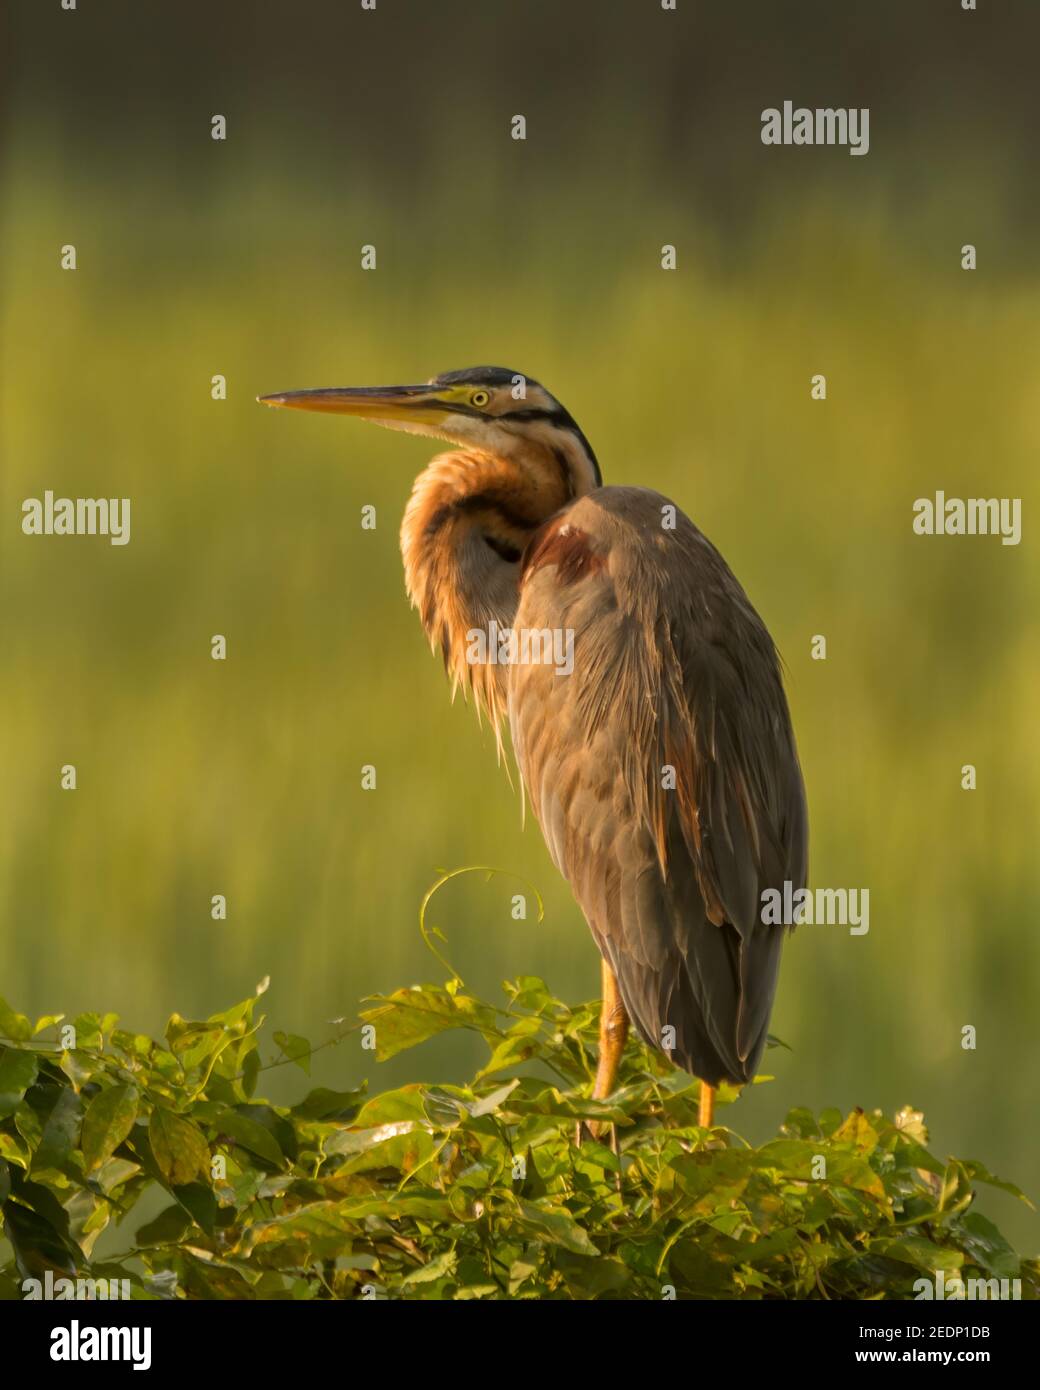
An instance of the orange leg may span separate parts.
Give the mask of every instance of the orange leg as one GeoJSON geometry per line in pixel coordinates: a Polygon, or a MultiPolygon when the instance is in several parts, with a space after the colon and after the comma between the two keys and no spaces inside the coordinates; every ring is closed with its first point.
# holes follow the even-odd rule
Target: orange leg
{"type": "Polygon", "coordinates": [[[613,1092],[618,1069],[628,1033],[629,1021],[620,996],[616,979],[605,959],[602,963],[602,985],[603,995],[599,1035],[599,1058],[593,1094],[593,1099],[604,1100],[613,1092]]]}
{"type": "Polygon", "coordinates": [[[705,1081],[701,1081],[699,1099],[699,1115],[698,1122],[701,1127],[708,1128],[712,1127],[714,1119],[714,1107],[716,1087],[708,1085],[705,1081]]]}

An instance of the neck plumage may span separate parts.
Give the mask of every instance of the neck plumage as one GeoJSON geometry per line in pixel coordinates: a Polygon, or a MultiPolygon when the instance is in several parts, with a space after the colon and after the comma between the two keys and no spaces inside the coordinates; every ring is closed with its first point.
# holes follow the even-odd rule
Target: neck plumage
{"type": "Polygon", "coordinates": [[[510,459],[474,448],[438,455],[416,479],[401,527],[401,546],[408,594],[434,650],[440,647],[453,690],[473,691],[479,713],[484,712],[498,731],[505,709],[507,667],[481,658],[494,634],[513,627],[519,596],[520,560],[534,533],[553,515],[599,482],[580,445],[528,447],[510,459]]]}

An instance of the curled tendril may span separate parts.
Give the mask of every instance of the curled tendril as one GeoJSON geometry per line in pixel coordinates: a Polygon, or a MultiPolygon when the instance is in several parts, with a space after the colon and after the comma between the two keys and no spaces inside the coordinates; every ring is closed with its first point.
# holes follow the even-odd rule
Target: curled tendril
{"type": "Polygon", "coordinates": [[[469,873],[484,873],[488,882],[495,875],[513,878],[524,884],[533,892],[538,906],[538,922],[544,920],[544,905],[541,895],[531,881],[512,871],[484,865],[472,865],[441,872],[439,877],[424,895],[419,910],[419,928],[425,944],[444,969],[448,971],[455,983],[460,986],[464,984],[461,975],[434,944],[434,936],[446,945],[446,939],[437,927],[427,927],[426,918],[427,908],[433,897],[444,884],[453,879],[469,873]]]}

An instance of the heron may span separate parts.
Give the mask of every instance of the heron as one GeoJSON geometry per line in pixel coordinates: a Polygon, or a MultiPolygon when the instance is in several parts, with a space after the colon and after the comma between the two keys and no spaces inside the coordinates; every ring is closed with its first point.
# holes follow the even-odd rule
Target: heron
{"type": "Polygon", "coordinates": [[[719,552],[674,502],[647,487],[604,485],[596,454],[570,412],[536,380],[505,368],[483,366],[444,373],[423,384],[295,390],[257,397],[264,405],[350,416],[450,443],[415,479],[399,532],[407,593],[435,650],[439,647],[454,690],[462,686],[497,731],[507,726],[523,786],[553,862],[568,882],[601,955],[602,995],[594,1100],[613,1095],[629,1028],[699,1080],[698,1123],[712,1127],[716,1089],[723,1081],[740,1087],[754,1078],[766,1043],[788,924],[763,924],[762,893],[806,884],[808,833],[806,798],[779,656],[768,630],[719,552]],[[473,633],[571,633],[574,657],[569,672],[548,660],[474,661],[473,633]]]}

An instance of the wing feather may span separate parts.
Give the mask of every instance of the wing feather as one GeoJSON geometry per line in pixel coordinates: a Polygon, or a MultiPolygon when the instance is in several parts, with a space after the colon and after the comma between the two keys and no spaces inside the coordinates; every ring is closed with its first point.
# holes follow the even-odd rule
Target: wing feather
{"type": "Polygon", "coordinates": [[[516,627],[572,629],[575,667],[569,676],[543,665],[513,666],[509,677],[508,706],[514,751],[551,856],[569,882],[601,952],[615,971],[627,1010],[642,1036],[656,1047],[675,1036],[670,1052],[678,1063],[710,1082],[750,1080],[761,1057],[776,986],[784,930],[761,923],[761,891],[806,882],[807,821],[803,786],[776,651],[763,624],[720,555],[681,512],[672,531],[660,525],[666,499],[644,489],[600,488],[547,523],[526,554],[516,627]]]}

